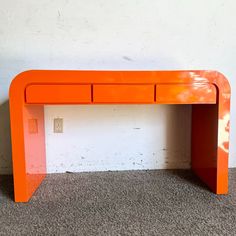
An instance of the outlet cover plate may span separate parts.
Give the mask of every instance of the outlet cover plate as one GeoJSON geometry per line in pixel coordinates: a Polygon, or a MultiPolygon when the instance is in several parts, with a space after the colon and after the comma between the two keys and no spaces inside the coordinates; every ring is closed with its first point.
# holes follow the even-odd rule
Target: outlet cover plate
{"type": "Polygon", "coordinates": [[[63,133],[63,119],[61,118],[55,118],[54,121],[54,133],[63,133]]]}

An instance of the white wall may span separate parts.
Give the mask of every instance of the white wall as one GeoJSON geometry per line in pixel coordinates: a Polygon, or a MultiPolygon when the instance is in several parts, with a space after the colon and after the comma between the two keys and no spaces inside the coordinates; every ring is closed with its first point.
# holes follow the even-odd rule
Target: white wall
{"type": "MultiPolygon", "coordinates": [[[[236,2],[232,0],[181,0],[177,1],[163,0],[112,0],[43,0],[37,1],[23,0],[0,0],[0,124],[0,173],[11,173],[11,160],[9,126],[8,89],[12,78],[19,72],[29,69],[119,69],[138,70],[211,69],[222,71],[231,82],[232,93],[230,167],[236,167],[236,83],[234,79],[236,75],[235,63],[236,59],[236,2]]],[[[189,167],[189,147],[190,128],[189,120],[191,111],[189,106],[146,106],[93,106],[70,107],[64,106],[46,107],[46,123],[48,170],[50,172],[120,169],[189,167]],[[64,118],[64,134],[52,134],[52,119],[56,116],[64,118]]]]}
{"type": "Polygon", "coordinates": [[[106,105],[97,105],[93,106],[48,106],[46,109],[46,128],[47,136],[46,140],[48,172],[79,171],[141,169],[178,168],[188,168],[190,165],[190,132],[191,120],[189,119],[191,110],[189,106],[182,106],[132,105],[118,105],[114,106],[106,105]],[[53,117],[64,117],[64,134],[53,133],[53,117]]]}

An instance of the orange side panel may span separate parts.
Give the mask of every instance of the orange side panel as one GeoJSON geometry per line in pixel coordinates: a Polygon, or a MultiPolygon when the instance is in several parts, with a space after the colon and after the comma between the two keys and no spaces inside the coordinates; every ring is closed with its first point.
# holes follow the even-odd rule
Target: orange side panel
{"type": "MultiPolygon", "coordinates": [[[[192,170],[209,186],[212,191],[217,192],[217,143],[218,121],[218,106],[211,104],[205,105],[207,104],[198,104],[192,106],[192,133],[191,131],[192,139],[191,147],[192,159],[191,157],[192,170]]],[[[227,187],[227,179],[224,178],[225,182],[225,186],[227,187]]],[[[220,193],[225,193],[224,191],[220,193]]]]}
{"type": "Polygon", "coordinates": [[[194,83],[196,84],[160,84],[156,86],[156,99],[157,103],[164,104],[201,104],[201,103],[208,104],[215,104],[216,102],[216,97],[217,93],[216,88],[214,85],[210,84],[198,84],[194,83]]]}
{"type": "Polygon", "coordinates": [[[153,85],[94,85],[93,88],[93,102],[96,103],[154,103],[155,86],[153,85]]]}
{"type": "Polygon", "coordinates": [[[91,85],[29,85],[26,89],[26,103],[31,104],[65,104],[90,103],[91,101],[91,85]]]}
{"type": "MultiPolygon", "coordinates": [[[[24,115],[24,133],[25,155],[25,165],[27,188],[27,198],[25,201],[30,198],[33,193],[37,188],[40,184],[44,178],[46,174],[46,157],[45,138],[44,115],[44,109],[43,105],[36,105],[38,106],[30,105],[25,105],[23,113],[24,115]]],[[[21,200],[23,196],[22,194],[20,199],[19,199],[20,193],[16,199],[16,201],[21,200]]],[[[14,166],[14,171],[16,167],[18,167],[14,166]]]]}

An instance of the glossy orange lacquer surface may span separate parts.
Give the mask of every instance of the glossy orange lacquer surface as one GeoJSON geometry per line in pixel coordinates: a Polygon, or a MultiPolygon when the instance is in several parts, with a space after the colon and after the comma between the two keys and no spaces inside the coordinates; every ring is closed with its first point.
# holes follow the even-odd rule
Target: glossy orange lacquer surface
{"type": "Polygon", "coordinates": [[[154,103],[155,99],[154,94],[155,96],[155,86],[153,85],[148,85],[145,84],[141,85],[94,85],[93,88],[93,102],[96,103],[154,103]]]}
{"type": "Polygon", "coordinates": [[[10,103],[12,151],[15,202],[27,202],[44,178],[46,173],[44,119],[44,104],[135,104],[192,104],[192,169],[212,191],[218,194],[226,194],[228,190],[228,157],[229,137],[230,87],[228,82],[223,75],[215,71],[59,71],[34,70],[21,73],[12,81],[10,88],[10,103]]]}
{"type": "Polygon", "coordinates": [[[200,103],[207,104],[216,104],[217,93],[216,88],[213,84],[204,84],[196,86],[194,86],[191,84],[181,84],[179,85],[177,84],[173,86],[173,84],[161,84],[156,86],[156,99],[157,103],[162,104],[202,104],[200,103]]]}
{"type": "Polygon", "coordinates": [[[29,85],[26,89],[25,93],[26,95],[26,103],[31,104],[65,104],[90,103],[91,101],[91,86],[89,85],[29,85]]]}

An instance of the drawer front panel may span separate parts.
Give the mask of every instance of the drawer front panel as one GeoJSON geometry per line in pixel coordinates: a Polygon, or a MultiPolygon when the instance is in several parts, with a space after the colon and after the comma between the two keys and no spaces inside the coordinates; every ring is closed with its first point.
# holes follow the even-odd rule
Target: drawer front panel
{"type": "Polygon", "coordinates": [[[199,104],[203,103],[210,104],[215,104],[216,102],[217,95],[217,91],[215,86],[211,84],[194,84],[190,85],[164,84],[158,84],[160,85],[156,85],[156,102],[160,104],[199,104]]]}
{"type": "Polygon", "coordinates": [[[26,103],[33,104],[73,104],[90,103],[91,101],[91,85],[29,85],[26,89],[26,103]]]}
{"type": "Polygon", "coordinates": [[[154,103],[155,95],[155,86],[153,85],[94,85],[93,88],[93,102],[96,103],[154,103]]]}

